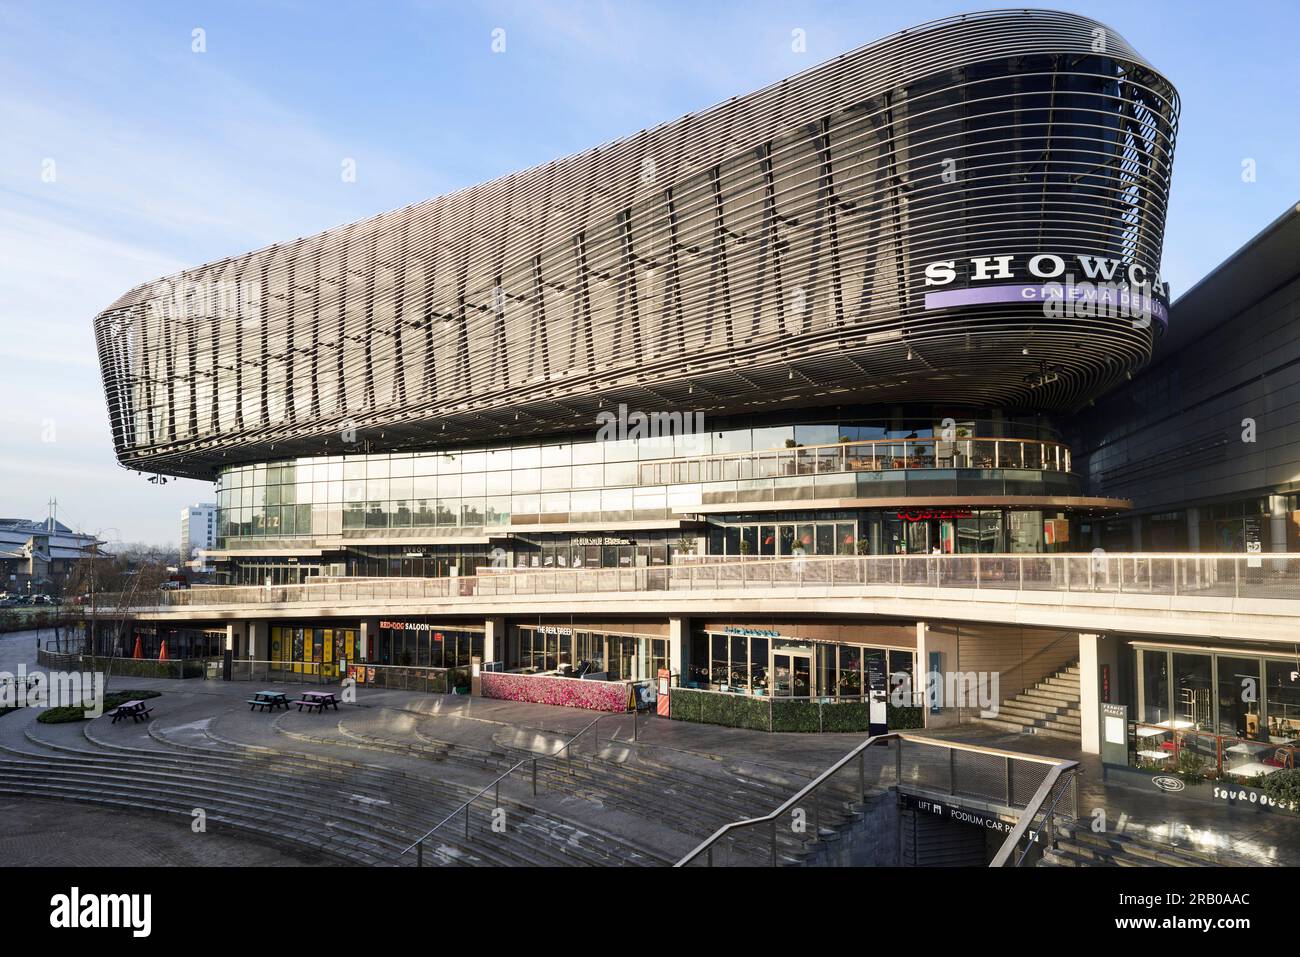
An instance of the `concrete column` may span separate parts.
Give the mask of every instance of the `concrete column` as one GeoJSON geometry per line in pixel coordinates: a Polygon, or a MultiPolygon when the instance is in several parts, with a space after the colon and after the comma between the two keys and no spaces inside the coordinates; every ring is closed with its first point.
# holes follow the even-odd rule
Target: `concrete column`
{"type": "Polygon", "coordinates": [[[1142,534],[1142,521],[1141,516],[1135,515],[1131,517],[1131,542],[1130,549],[1134,552],[1141,552],[1143,549],[1142,534]]]}
{"type": "MultiPolygon", "coordinates": [[[[936,680],[941,688],[945,685],[945,674],[959,670],[957,655],[957,635],[934,630],[925,622],[917,622],[917,673],[914,678],[913,691],[924,694],[931,685],[931,654],[939,655],[936,680]]],[[[958,709],[951,702],[943,701],[938,714],[931,713],[929,700],[923,700],[922,704],[925,727],[944,727],[956,725],[959,719],[958,709]]]]}
{"type": "Polygon", "coordinates": [[[367,618],[361,620],[358,639],[358,660],[369,661],[374,642],[377,641],[379,628],[378,624],[379,618],[367,618]]]}
{"type": "Polygon", "coordinates": [[[677,684],[682,684],[687,668],[687,656],[689,652],[690,640],[690,619],[683,617],[669,617],[669,668],[677,679],[677,684]]]}
{"type": "Polygon", "coordinates": [[[1278,495],[1269,495],[1271,552],[1285,552],[1287,548],[1287,520],[1288,516],[1285,497],[1278,495]]]}
{"type": "Polygon", "coordinates": [[[1080,703],[1081,749],[1085,754],[1100,754],[1100,698],[1099,635],[1094,633],[1079,633],[1080,703]]]}
{"type": "Polygon", "coordinates": [[[497,617],[485,618],[485,626],[483,648],[483,657],[484,663],[495,662],[503,659],[506,651],[506,629],[504,617],[497,617]]]}
{"type": "Polygon", "coordinates": [[[243,621],[227,622],[226,633],[225,650],[230,651],[234,657],[240,657],[240,648],[247,647],[246,636],[249,623],[243,621]]]}
{"type": "Polygon", "coordinates": [[[1200,534],[1200,509],[1196,507],[1189,507],[1186,511],[1188,551],[1197,552],[1201,551],[1200,534]]]}
{"type": "Polygon", "coordinates": [[[269,660],[270,642],[270,622],[265,620],[248,621],[247,639],[245,643],[245,652],[244,656],[254,660],[264,661],[269,660]]]}

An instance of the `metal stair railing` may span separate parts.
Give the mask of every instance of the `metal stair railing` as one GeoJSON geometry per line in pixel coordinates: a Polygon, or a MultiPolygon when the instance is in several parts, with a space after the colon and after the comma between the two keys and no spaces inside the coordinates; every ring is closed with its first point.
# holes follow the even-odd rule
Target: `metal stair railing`
{"type": "MultiPolygon", "coordinates": [[[[1061,787],[1044,819],[1053,823],[1063,794],[1070,792],[1078,804],[1074,776],[1078,770],[1078,762],[935,739],[904,732],[892,732],[868,737],[769,813],[724,824],[677,862],[677,868],[701,862],[706,866],[715,866],[716,851],[725,839],[734,852],[737,842],[767,825],[767,855],[770,866],[777,866],[779,859],[778,822],[801,811],[801,820],[811,817],[813,840],[803,842],[805,846],[820,839],[822,791],[845,769],[857,761],[856,800],[867,798],[867,758],[873,746],[892,745],[893,787],[909,786],[953,800],[968,799],[986,804],[999,804],[1011,811],[1023,805],[1019,818],[995,858],[994,867],[1003,865],[1060,783],[1061,787]],[[1026,803],[1018,800],[1019,784],[1017,768],[1024,766],[1048,766],[1038,787],[1026,803]],[[922,748],[909,765],[904,765],[904,747],[922,748]]],[[[750,858],[742,863],[756,863],[750,858]]]]}
{"type": "MultiPolygon", "coordinates": [[[[423,866],[424,844],[441,828],[459,815],[464,815],[464,838],[467,842],[470,838],[471,813],[473,805],[489,791],[493,792],[493,808],[500,808],[500,791],[502,782],[526,765],[531,765],[531,780],[532,796],[537,797],[539,762],[548,761],[559,763],[559,755],[564,754],[570,774],[576,742],[589,732],[593,733],[599,745],[599,733],[596,729],[600,721],[606,718],[628,718],[629,714],[609,712],[601,714],[581,729],[552,754],[541,754],[523,758],[482,788],[399,853],[400,858],[415,849],[417,855],[417,866],[423,866]]],[[[635,711],[630,716],[633,721],[633,735],[635,739],[637,715],[635,711]]]]}

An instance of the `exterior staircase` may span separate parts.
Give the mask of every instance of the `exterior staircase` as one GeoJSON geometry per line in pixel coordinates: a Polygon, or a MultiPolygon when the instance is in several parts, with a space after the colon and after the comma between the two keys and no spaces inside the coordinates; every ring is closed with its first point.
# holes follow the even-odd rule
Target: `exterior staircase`
{"type": "Polygon", "coordinates": [[[1034,734],[1078,742],[1080,738],[1080,669],[1076,661],[1016,695],[1001,701],[997,718],[975,718],[981,724],[1023,734],[1034,734]]]}
{"type": "Polygon", "coordinates": [[[1055,846],[1045,848],[1037,867],[1173,867],[1258,866],[1257,862],[1238,858],[1228,852],[1210,853],[1180,846],[1175,846],[1135,836],[1092,832],[1086,825],[1071,824],[1058,826],[1055,846]]]}

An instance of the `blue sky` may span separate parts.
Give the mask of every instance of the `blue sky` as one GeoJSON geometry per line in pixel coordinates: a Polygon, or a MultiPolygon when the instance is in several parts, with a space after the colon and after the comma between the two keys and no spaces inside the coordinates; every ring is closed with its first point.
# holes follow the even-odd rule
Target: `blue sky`
{"type": "MultiPolygon", "coordinates": [[[[991,4],[940,2],[632,3],[246,2],[0,2],[0,429],[0,514],[40,517],[54,495],[66,523],[129,541],[174,542],[181,504],[211,498],[209,485],[178,480],[160,488],[114,465],[90,325],[93,315],[134,284],[198,263],[307,234],[614,139],[761,86],[898,29],[991,4]],[[356,160],[356,182],[344,183],[339,170],[347,158],[356,160]],[[791,31],[806,31],[807,52],[791,50],[791,31]],[[194,29],[205,31],[206,53],[191,52],[194,29]],[[490,50],[495,28],[505,29],[505,53],[490,50]]],[[[1296,2],[1080,2],[1060,7],[1097,18],[1117,30],[1176,84],[1183,98],[1163,269],[1176,297],[1300,197],[1296,2]],[[1242,160],[1255,160],[1257,181],[1242,183],[1242,160]]]]}

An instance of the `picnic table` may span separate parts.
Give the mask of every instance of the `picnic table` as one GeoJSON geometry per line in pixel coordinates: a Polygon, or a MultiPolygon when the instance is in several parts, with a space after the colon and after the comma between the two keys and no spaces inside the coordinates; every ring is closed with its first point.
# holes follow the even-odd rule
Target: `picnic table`
{"type": "Polygon", "coordinates": [[[321,711],[330,706],[338,711],[338,701],[334,692],[324,691],[304,691],[297,703],[300,713],[305,706],[309,711],[321,711]]]}
{"type": "Polygon", "coordinates": [[[272,690],[263,690],[254,693],[254,697],[247,700],[251,710],[273,710],[278,707],[282,707],[287,711],[290,703],[285,692],[272,690]]]}
{"type": "Polygon", "coordinates": [[[108,713],[112,723],[116,723],[120,720],[129,717],[135,722],[146,720],[152,709],[148,708],[145,702],[141,700],[131,700],[122,703],[108,713]]]}

